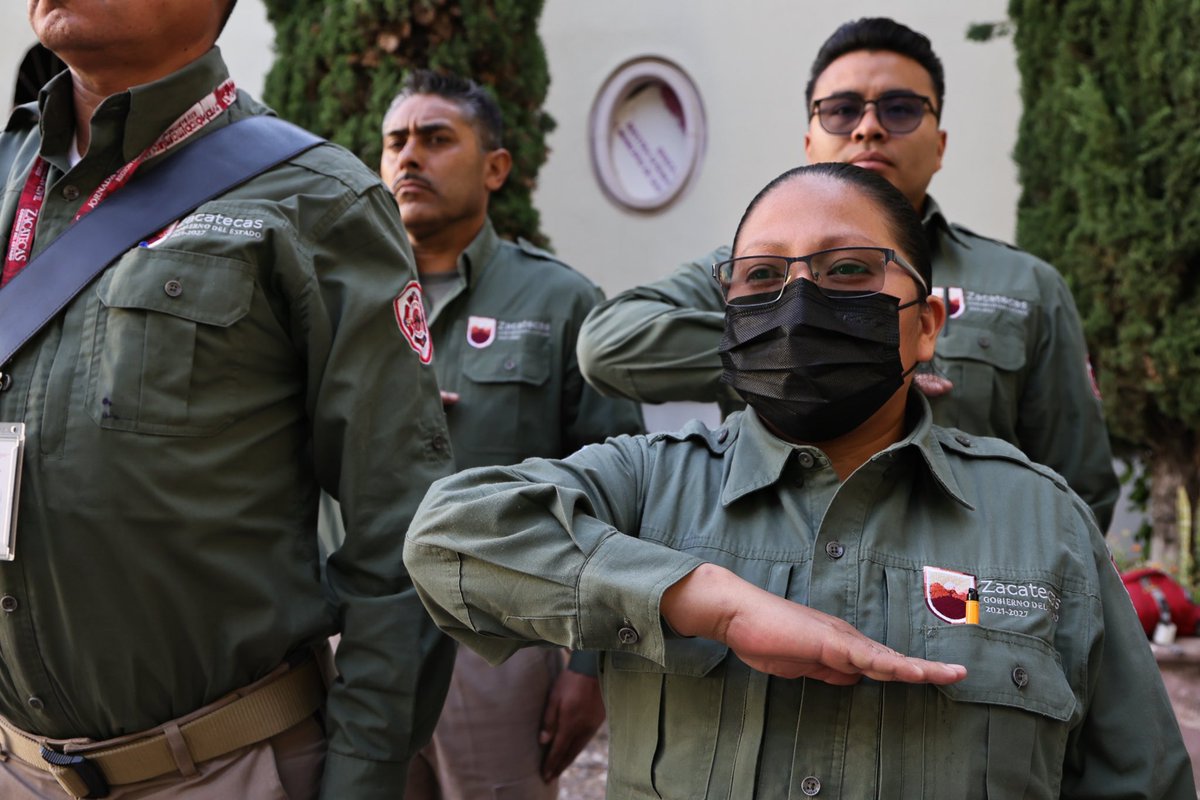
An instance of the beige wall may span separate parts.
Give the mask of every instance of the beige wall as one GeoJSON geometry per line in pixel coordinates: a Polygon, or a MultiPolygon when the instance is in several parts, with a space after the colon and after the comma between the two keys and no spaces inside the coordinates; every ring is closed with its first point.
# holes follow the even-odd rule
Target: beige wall
{"type": "MultiPolygon", "coordinates": [[[[794,0],[753,0],[735,5],[723,0],[607,0],[601,3],[548,0],[541,22],[553,78],[547,108],[558,122],[536,200],[543,215],[543,226],[560,255],[611,292],[667,274],[678,262],[703,254],[729,239],[747,200],[772,176],[803,161],[803,90],[808,66],[820,42],[844,19],[886,13],[929,35],[947,68],[947,101],[943,124],[950,135],[944,167],[931,189],[953,219],[988,235],[1011,238],[1018,189],[1011,157],[1019,111],[1018,82],[1011,39],[981,45],[964,40],[969,22],[1003,19],[1007,0],[869,2],[817,3],[794,0]],[[707,151],[697,179],[674,205],[659,213],[643,214],[618,209],[600,191],[590,165],[588,118],[593,99],[614,67],[640,54],[667,57],[688,72],[702,95],[709,123],[707,151]]],[[[270,62],[273,36],[259,0],[241,0],[220,43],[238,84],[258,96],[270,62]]],[[[32,41],[22,2],[0,5],[0,83],[7,98],[19,59],[32,41]]]]}

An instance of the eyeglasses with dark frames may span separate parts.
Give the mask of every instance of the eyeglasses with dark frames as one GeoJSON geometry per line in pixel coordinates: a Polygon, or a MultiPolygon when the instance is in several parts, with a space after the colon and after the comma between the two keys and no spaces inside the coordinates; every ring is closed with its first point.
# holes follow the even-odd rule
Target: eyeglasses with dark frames
{"type": "Polygon", "coordinates": [[[797,257],[770,255],[742,256],[713,264],[712,274],[719,284],[726,303],[741,306],[764,305],[774,303],[782,296],[785,286],[807,271],[807,276],[823,294],[838,299],[850,299],[878,294],[883,290],[888,262],[895,262],[916,281],[924,296],[928,296],[929,288],[924,279],[906,260],[890,248],[864,246],[832,248],[797,257]]]}
{"type": "Polygon", "coordinates": [[[882,127],[890,133],[899,134],[911,132],[920,126],[927,108],[937,119],[937,113],[929,97],[906,91],[886,92],[877,98],[869,100],[855,93],[842,93],[815,100],[811,112],[817,116],[823,129],[833,135],[849,135],[855,130],[865,115],[868,105],[875,105],[877,119],[882,127]]]}

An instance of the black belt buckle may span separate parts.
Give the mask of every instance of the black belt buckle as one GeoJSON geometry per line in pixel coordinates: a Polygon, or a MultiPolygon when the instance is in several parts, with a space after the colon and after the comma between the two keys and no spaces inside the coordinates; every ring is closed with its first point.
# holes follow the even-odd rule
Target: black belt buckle
{"type": "Polygon", "coordinates": [[[52,765],[71,770],[83,783],[87,789],[87,793],[83,797],[90,800],[94,798],[106,798],[110,792],[109,784],[98,766],[81,755],[61,753],[42,745],[40,754],[43,760],[52,765]]]}

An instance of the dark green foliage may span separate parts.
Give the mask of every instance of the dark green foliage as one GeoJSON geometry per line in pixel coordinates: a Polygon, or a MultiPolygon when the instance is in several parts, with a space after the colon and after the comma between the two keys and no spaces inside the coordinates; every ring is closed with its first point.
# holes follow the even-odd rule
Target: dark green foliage
{"type": "Polygon", "coordinates": [[[536,30],[544,0],[266,0],[268,15],[276,29],[276,61],[266,81],[265,100],[283,116],[352,150],[374,169],[380,163],[382,118],[408,68],[429,68],[459,73],[493,89],[506,121],[506,146],[513,154],[514,167],[505,187],[491,198],[491,216],[500,234],[545,243],[531,197],[538,171],[547,157],[545,138],[555,123],[542,109],[549,81],[545,52],[536,30]]]}
{"type": "Polygon", "coordinates": [[[1171,464],[1191,496],[1196,497],[1200,459],[1200,205],[1200,65],[1200,0],[1012,0],[1010,6],[1025,108],[1015,153],[1023,189],[1018,216],[1018,242],[1053,263],[1065,274],[1078,302],[1114,441],[1120,453],[1140,456],[1159,467],[1171,464]]]}

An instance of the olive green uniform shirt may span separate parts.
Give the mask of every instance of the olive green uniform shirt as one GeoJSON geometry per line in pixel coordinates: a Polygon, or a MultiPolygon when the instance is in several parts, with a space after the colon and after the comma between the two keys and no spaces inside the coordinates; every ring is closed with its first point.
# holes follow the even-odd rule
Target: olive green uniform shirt
{"type": "MultiPolygon", "coordinates": [[[[402,566],[402,542],[414,508],[430,483],[452,469],[433,368],[420,363],[398,326],[392,302],[415,276],[410,251],[390,194],[356,158],[332,144],[323,144],[208,202],[162,237],[129,250],[87,287],[3,368],[12,381],[0,395],[0,419],[27,425],[15,562],[0,564],[0,594],[12,599],[0,616],[0,712],[22,728],[48,736],[108,738],[142,730],[179,717],[265,675],[286,658],[340,631],[339,671],[327,703],[329,748],[322,796],[333,799],[392,797],[403,788],[408,758],[428,738],[440,707],[454,651],[425,615],[402,566]],[[327,586],[320,585],[315,527],[319,489],[340,497],[349,532],[344,546],[330,559],[327,586]],[[423,670],[437,685],[417,685],[423,670]]],[[[0,166],[6,179],[0,224],[8,236],[21,188],[39,150],[52,166],[46,200],[37,224],[35,254],[55,239],[100,182],[142,151],[189,106],[228,77],[225,66],[216,48],[173,75],[106,99],[94,113],[90,149],[73,169],[67,162],[74,126],[70,77],[64,72],[41,96],[41,122],[32,106],[17,109],[0,138],[0,166]]],[[[199,134],[268,110],[244,94],[199,134]]]]}
{"type": "Polygon", "coordinates": [[[458,260],[456,285],[431,309],[429,324],[436,350],[435,367],[440,388],[459,394],[459,402],[445,409],[457,468],[516,463],[528,457],[563,457],[584,446],[610,436],[644,431],[639,404],[603,396],[582,379],[576,358],[576,342],[585,316],[604,296],[593,283],[546,252],[520,240],[517,244],[500,239],[489,220],[458,260]]]}
{"type": "MultiPolygon", "coordinates": [[[[1092,382],[1081,324],[1070,291],[1055,268],[1023,251],[948,223],[932,198],[927,199],[925,225],[931,243],[934,290],[946,296],[951,316],[938,341],[933,369],[954,382],[950,393],[931,400],[936,423],[1002,439],[1020,447],[1031,459],[1057,470],[1091,507],[1103,531],[1108,528],[1119,491],[1102,407],[1092,382]]],[[[585,324],[579,342],[579,359],[584,376],[604,393],[652,402],[687,400],[718,403],[725,415],[745,403],[720,377],[722,369],[717,350],[724,328],[724,303],[710,271],[713,263],[731,257],[727,246],[695,261],[684,265],[666,279],[624,292],[598,307],[585,324]]]]}
{"type": "Polygon", "coordinates": [[[1004,442],[937,427],[922,396],[912,393],[908,437],[877,454],[841,483],[821,449],[786,443],[767,432],[752,410],[732,415],[715,431],[695,421],[678,433],[616,439],[584,449],[563,461],[531,461],[516,467],[472,470],[435,483],[415,517],[404,554],[419,592],[442,629],[496,662],[527,642],[547,641],[602,651],[602,678],[611,727],[609,797],[666,800],[828,797],[963,800],[967,798],[1195,798],[1191,766],[1149,646],[1086,505],[1054,474],[1004,442]],[[717,563],[766,590],[847,620],[863,633],[903,653],[967,666],[964,681],[944,687],[863,681],[851,687],[777,678],[750,669],[719,642],[673,635],[659,616],[663,592],[703,562],[717,563]],[[973,580],[981,596],[981,624],[956,624],[940,590],[950,575],[973,580]]]}

